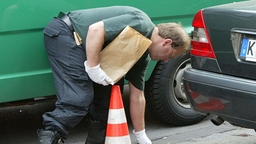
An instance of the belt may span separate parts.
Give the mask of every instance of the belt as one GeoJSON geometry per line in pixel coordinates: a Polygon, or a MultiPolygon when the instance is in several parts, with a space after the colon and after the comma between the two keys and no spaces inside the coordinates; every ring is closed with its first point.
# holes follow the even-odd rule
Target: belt
{"type": "Polygon", "coordinates": [[[62,12],[61,11],[57,17],[65,23],[69,28],[73,33],[74,31],[71,21],[70,20],[70,19],[67,14],[66,14],[62,12]]]}

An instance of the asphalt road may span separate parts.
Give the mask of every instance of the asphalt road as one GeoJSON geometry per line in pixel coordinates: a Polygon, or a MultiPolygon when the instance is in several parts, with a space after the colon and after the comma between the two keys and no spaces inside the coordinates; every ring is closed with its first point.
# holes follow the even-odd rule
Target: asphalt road
{"type": "MultiPolygon", "coordinates": [[[[234,126],[226,122],[218,127],[214,125],[207,119],[197,124],[188,126],[174,127],[167,125],[156,120],[154,118],[149,111],[146,111],[146,130],[147,134],[154,144],[232,144],[256,144],[256,135],[255,131],[251,129],[247,129],[234,126]]],[[[54,102],[48,102],[39,103],[34,105],[16,106],[17,107],[0,108],[0,144],[36,144],[37,138],[36,130],[42,127],[42,119],[41,115],[46,111],[50,111],[54,109],[54,102]]],[[[86,138],[87,130],[87,117],[85,117],[75,128],[70,130],[69,134],[64,144],[83,144],[86,138]]],[[[137,143],[132,133],[132,127],[130,119],[129,114],[127,114],[127,119],[129,127],[131,140],[133,144],[137,143]]],[[[124,100],[125,109],[128,109],[128,97],[124,97],[123,102],[124,100]]]]}

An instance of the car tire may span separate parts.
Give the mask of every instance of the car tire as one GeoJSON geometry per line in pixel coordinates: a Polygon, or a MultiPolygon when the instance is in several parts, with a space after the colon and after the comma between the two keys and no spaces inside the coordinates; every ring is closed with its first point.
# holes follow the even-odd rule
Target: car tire
{"type": "Polygon", "coordinates": [[[184,70],[190,66],[190,57],[189,52],[184,55],[176,58],[177,59],[170,60],[166,63],[162,61],[158,61],[149,79],[146,83],[145,90],[146,106],[155,117],[159,120],[171,125],[176,126],[181,126],[194,124],[199,122],[205,118],[205,116],[198,113],[191,108],[186,96],[184,92],[183,80],[183,76],[184,70]]]}

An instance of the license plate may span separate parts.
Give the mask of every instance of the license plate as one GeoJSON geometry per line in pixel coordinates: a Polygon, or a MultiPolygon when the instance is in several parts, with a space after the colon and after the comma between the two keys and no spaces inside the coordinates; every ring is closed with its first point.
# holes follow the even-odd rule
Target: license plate
{"type": "Polygon", "coordinates": [[[240,53],[240,58],[246,61],[249,61],[256,62],[256,40],[251,39],[247,38],[244,38],[242,41],[242,43],[240,53]]]}

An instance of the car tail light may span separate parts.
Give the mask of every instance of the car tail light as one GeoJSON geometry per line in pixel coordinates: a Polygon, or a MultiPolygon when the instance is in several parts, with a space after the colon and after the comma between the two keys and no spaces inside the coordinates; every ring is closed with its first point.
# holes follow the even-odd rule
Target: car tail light
{"type": "Polygon", "coordinates": [[[192,55],[205,57],[212,58],[216,58],[216,57],[211,44],[208,33],[207,32],[204,21],[202,10],[198,11],[200,12],[197,12],[193,20],[192,25],[194,27],[194,31],[192,33],[192,38],[191,43],[192,47],[190,52],[191,54],[192,55]]]}

